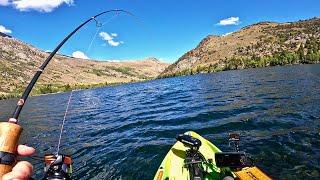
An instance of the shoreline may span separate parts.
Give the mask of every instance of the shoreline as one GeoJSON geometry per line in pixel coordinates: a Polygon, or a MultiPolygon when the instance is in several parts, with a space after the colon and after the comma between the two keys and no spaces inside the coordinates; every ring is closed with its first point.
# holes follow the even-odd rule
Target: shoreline
{"type": "MultiPolygon", "coordinates": [[[[79,91],[83,90],[100,88],[116,86],[121,85],[138,83],[150,81],[160,79],[172,78],[186,76],[190,76],[200,74],[205,74],[223,72],[234,71],[250,69],[260,69],[264,68],[281,67],[289,66],[304,65],[313,65],[320,64],[320,63],[298,63],[294,64],[289,64],[272,66],[256,67],[252,68],[234,69],[223,70],[210,72],[204,71],[192,74],[176,74],[173,76],[159,76],[155,78],[143,80],[141,81],[125,82],[113,83],[108,84],[104,83],[88,85],[79,85],[75,86],[65,89],[63,89],[59,91],[44,93],[38,93],[30,94],[30,97],[34,97],[47,95],[63,93],[74,91],[79,91]]],[[[20,94],[11,93],[13,94],[4,95],[0,95],[0,101],[3,100],[13,99],[16,98],[20,98],[22,94],[22,92],[18,93],[20,94]]],[[[53,86],[53,88],[55,88],[64,87],[68,85],[61,85],[57,86],[53,86]]]]}
{"type": "Polygon", "coordinates": [[[212,73],[223,72],[239,70],[252,69],[256,69],[272,67],[281,67],[297,65],[307,65],[320,64],[320,62],[314,62],[312,63],[291,63],[280,65],[271,65],[254,67],[236,68],[216,67],[210,68],[209,66],[205,66],[201,67],[199,65],[196,69],[196,70],[191,69],[187,69],[177,72],[168,74],[160,75],[156,78],[159,79],[172,78],[174,77],[187,76],[191,75],[204,74],[212,73]]]}
{"type": "MultiPolygon", "coordinates": [[[[30,97],[34,97],[47,95],[63,93],[74,91],[78,91],[90,89],[94,89],[99,88],[116,86],[120,85],[137,83],[141,82],[145,82],[156,79],[157,78],[152,78],[154,79],[149,79],[138,81],[128,82],[110,83],[103,83],[87,85],[79,85],[71,87],[65,88],[69,85],[65,85],[51,86],[50,87],[54,89],[56,88],[60,90],[46,93],[38,93],[39,89],[34,89],[31,91],[36,91],[36,93],[30,94],[30,97]],[[62,87],[66,89],[61,89],[62,87]]],[[[18,92],[20,93],[13,93],[5,95],[0,95],[0,101],[2,100],[6,100],[11,99],[20,98],[23,92],[18,92]]],[[[48,85],[45,85],[41,87],[43,88],[48,87],[48,85]]]]}

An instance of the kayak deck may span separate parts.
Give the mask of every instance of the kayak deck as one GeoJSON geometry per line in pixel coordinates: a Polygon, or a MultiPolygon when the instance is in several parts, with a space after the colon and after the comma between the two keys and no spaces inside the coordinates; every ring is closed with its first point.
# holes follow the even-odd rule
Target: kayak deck
{"type": "MultiPolygon", "coordinates": [[[[182,143],[177,141],[170,150],[165,157],[160,166],[154,178],[156,180],[175,180],[184,179],[182,180],[190,179],[189,171],[187,167],[185,167],[186,152],[189,148],[182,143]]],[[[224,170],[219,168],[215,166],[215,153],[222,151],[210,142],[202,137],[198,134],[194,132],[190,131],[184,134],[189,135],[200,140],[202,144],[199,149],[199,151],[204,157],[210,163],[203,166],[208,173],[205,177],[205,179],[222,179],[225,175],[224,170]]],[[[231,172],[229,169],[229,175],[231,172]]]]}
{"type": "Polygon", "coordinates": [[[242,154],[237,151],[236,153],[232,152],[223,152],[217,147],[209,141],[205,139],[195,132],[189,131],[177,137],[177,141],[166,155],[155,175],[154,180],[196,180],[200,179],[209,180],[217,180],[221,179],[226,180],[232,180],[236,179],[243,180],[271,180],[271,178],[258,168],[252,164],[242,164],[246,161],[242,157],[238,157],[242,165],[235,165],[234,157],[242,154]],[[197,148],[195,149],[190,149],[190,145],[197,148]],[[200,154],[201,158],[200,159],[196,156],[200,154]],[[227,165],[221,162],[227,162],[227,165]],[[200,170],[202,173],[198,173],[200,170]]]}

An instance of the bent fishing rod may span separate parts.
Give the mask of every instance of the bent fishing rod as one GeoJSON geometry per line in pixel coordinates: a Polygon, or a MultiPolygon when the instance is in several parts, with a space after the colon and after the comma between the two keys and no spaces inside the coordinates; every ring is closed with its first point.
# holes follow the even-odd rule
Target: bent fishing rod
{"type": "MultiPolygon", "coordinates": [[[[129,15],[133,16],[133,14],[125,10],[117,9],[112,10],[104,11],[92,17],[85,21],[76,28],[61,41],[58,45],[50,54],[39,68],[26,88],[20,99],[18,101],[16,107],[12,116],[7,122],[1,122],[0,125],[0,179],[2,179],[2,176],[7,173],[10,172],[17,161],[17,148],[19,139],[23,129],[18,123],[19,122],[18,118],[26,102],[29,95],[40,76],[54,56],[67,41],[80,29],[88,23],[93,20],[98,24],[96,18],[104,14],[110,13],[112,12],[129,14],[129,15]]],[[[58,176],[53,178],[59,179],[60,175],[63,176],[63,173],[67,174],[67,168],[72,162],[71,157],[63,155],[55,154],[57,155],[49,155],[45,157],[47,167],[47,171],[49,171],[54,175],[58,176]],[[58,172],[57,169],[60,171],[62,172],[58,172]]]]}

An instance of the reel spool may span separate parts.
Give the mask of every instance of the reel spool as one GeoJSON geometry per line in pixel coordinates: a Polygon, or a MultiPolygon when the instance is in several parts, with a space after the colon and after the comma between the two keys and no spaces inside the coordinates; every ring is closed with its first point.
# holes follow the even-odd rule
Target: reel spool
{"type": "Polygon", "coordinates": [[[71,180],[72,170],[72,160],[71,156],[59,154],[56,155],[52,154],[46,154],[44,158],[45,162],[45,166],[44,169],[45,175],[43,179],[48,180],[71,180]]]}

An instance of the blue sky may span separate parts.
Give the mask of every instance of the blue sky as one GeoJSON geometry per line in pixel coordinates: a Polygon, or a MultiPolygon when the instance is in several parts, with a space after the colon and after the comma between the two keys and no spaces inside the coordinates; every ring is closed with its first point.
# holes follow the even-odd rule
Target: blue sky
{"type": "Polygon", "coordinates": [[[124,9],[133,13],[137,19],[123,14],[118,15],[114,13],[99,18],[100,23],[107,22],[98,32],[95,23],[91,23],[74,36],[60,51],[63,54],[70,55],[74,54],[100,60],[120,60],[143,59],[147,57],[155,57],[167,62],[173,62],[189,50],[197,46],[200,41],[205,37],[212,34],[219,35],[235,31],[246,25],[262,21],[288,22],[320,16],[320,0],[270,0],[266,1],[254,0],[232,0],[224,1],[200,0],[89,0],[0,0],[0,31],[4,32],[35,46],[43,50],[51,50],[71,31],[80,23],[97,13],[110,9],[124,9]],[[92,40],[97,32],[97,37],[92,40]]]}

